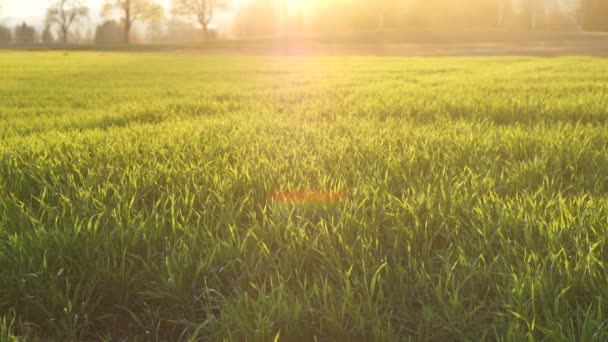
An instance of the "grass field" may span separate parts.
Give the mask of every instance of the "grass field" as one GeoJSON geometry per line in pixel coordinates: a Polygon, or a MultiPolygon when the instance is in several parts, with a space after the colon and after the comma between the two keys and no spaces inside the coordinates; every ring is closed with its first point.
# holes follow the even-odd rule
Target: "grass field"
{"type": "Polygon", "coordinates": [[[65,340],[242,340],[395,341],[401,340],[606,341],[608,337],[608,60],[587,58],[336,58],[226,57],[84,53],[31,53],[3,52],[0,58],[0,342],[18,338],[65,340]]]}

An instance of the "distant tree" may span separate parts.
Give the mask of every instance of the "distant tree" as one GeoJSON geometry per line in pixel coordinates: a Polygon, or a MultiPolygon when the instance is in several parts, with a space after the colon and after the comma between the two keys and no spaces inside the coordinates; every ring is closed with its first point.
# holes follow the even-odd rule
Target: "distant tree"
{"type": "Polygon", "coordinates": [[[596,31],[608,31],[608,1],[602,0],[584,0],[582,5],[583,17],[583,25],[582,25],[585,30],[596,31]]]}
{"type": "Polygon", "coordinates": [[[67,44],[71,26],[84,18],[88,17],[89,9],[84,4],[82,0],[51,0],[51,5],[47,11],[46,21],[47,25],[58,24],[62,43],[67,44]]]}
{"type": "Polygon", "coordinates": [[[173,0],[173,15],[186,16],[195,19],[200,26],[203,32],[203,36],[206,41],[209,37],[209,25],[213,18],[215,11],[220,8],[228,8],[230,1],[228,0],[173,0]]]}
{"type": "Polygon", "coordinates": [[[315,21],[325,28],[323,31],[342,30],[381,30],[395,25],[395,16],[397,13],[397,4],[403,1],[397,0],[377,0],[373,1],[363,0],[354,0],[349,2],[344,2],[336,1],[316,6],[317,17],[315,21]],[[340,24],[339,18],[346,19],[346,21],[340,24]]]}
{"type": "Polygon", "coordinates": [[[162,17],[163,13],[163,8],[152,0],[107,0],[104,4],[102,12],[103,16],[109,16],[112,12],[117,11],[123,15],[122,22],[123,20],[124,35],[123,40],[125,44],[130,44],[130,35],[133,24],[137,21],[147,21],[156,18],[162,17]]]}
{"type": "Polygon", "coordinates": [[[36,38],[36,31],[34,27],[29,26],[24,22],[15,28],[14,38],[16,44],[23,45],[30,45],[34,43],[36,38]]]}
{"type": "Polygon", "coordinates": [[[55,42],[55,38],[51,29],[51,26],[47,24],[45,27],[45,28],[42,35],[42,42],[47,45],[54,44],[55,42]]]}
{"type": "Polygon", "coordinates": [[[94,39],[94,44],[105,45],[111,45],[120,44],[123,40],[124,36],[123,35],[124,30],[122,26],[114,20],[108,20],[101,24],[97,26],[94,39]]]}
{"type": "Polygon", "coordinates": [[[148,41],[154,42],[158,42],[162,39],[164,24],[165,21],[163,17],[159,17],[161,18],[156,18],[149,21],[147,27],[147,37],[148,41]]]}
{"type": "Polygon", "coordinates": [[[578,25],[577,11],[576,4],[572,2],[567,2],[555,0],[545,0],[543,3],[541,16],[542,22],[540,23],[544,29],[556,29],[560,30],[567,29],[573,29],[580,28],[578,25]]]}
{"type": "Polygon", "coordinates": [[[357,29],[369,29],[374,27],[377,22],[376,9],[375,2],[362,0],[354,1],[336,0],[334,1],[320,1],[312,2],[312,9],[314,14],[309,18],[310,24],[310,28],[315,31],[326,32],[334,32],[357,29]],[[359,15],[362,12],[363,16],[359,15]]]}
{"type": "Polygon", "coordinates": [[[181,43],[202,41],[203,37],[202,37],[200,28],[195,25],[191,20],[183,20],[182,17],[171,16],[166,24],[167,29],[161,40],[167,42],[177,42],[181,43]]]}
{"type": "Polygon", "coordinates": [[[12,34],[10,29],[6,27],[2,26],[0,26],[0,46],[6,46],[11,44],[12,42],[12,34]]]}
{"type": "Polygon", "coordinates": [[[235,29],[240,36],[254,36],[275,35],[280,32],[280,22],[281,10],[274,0],[255,0],[241,5],[240,9],[235,18],[235,29]],[[262,20],[259,18],[265,18],[262,20]]]}
{"type": "Polygon", "coordinates": [[[84,34],[83,43],[87,43],[90,44],[94,42],[95,32],[93,28],[89,26],[86,30],[86,33],[84,34]]]}
{"type": "MultiPolygon", "coordinates": [[[[401,7],[405,12],[405,19],[408,25],[419,26],[439,26],[444,27],[448,26],[471,27],[488,27],[505,26],[511,22],[515,17],[513,12],[515,7],[522,12],[526,11],[526,24],[528,27],[530,21],[528,16],[529,4],[530,0],[415,0],[410,0],[406,1],[401,1],[401,7]]],[[[392,10],[388,12],[390,14],[392,10]]]]}
{"type": "Polygon", "coordinates": [[[74,29],[70,34],[70,41],[71,41],[77,44],[83,44],[87,42],[86,31],[84,31],[80,29],[74,29]]]}
{"type": "MultiPolygon", "coordinates": [[[[503,26],[506,15],[509,10],[510,4],[510,0],[500,0],[496,1],[486,0],[464,0],[464,5],[472,14],[470,26],[487,27],[503,26]],[[498,13],[498,20],[497,17],[497,11],[498,13]]],[[[460,18],[467,18],[467,12],[460,10],[458,14],[460,18]]],[[[462,19],[461,23],[466,26],[468,21],[462,19]]]]}

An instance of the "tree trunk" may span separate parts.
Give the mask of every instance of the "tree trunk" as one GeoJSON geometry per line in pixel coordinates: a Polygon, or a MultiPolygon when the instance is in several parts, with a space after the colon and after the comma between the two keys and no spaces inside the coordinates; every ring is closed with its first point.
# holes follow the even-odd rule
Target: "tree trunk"
{"type": "Polygon", "coordinates": [[[131,25],[129,24],[125,24],[124,37],[124,43],[127,45],[131,44],[130,43],[130,33],[131,25]]]}
{"type": "Polygon", "coordinates": [[[130,41],[130,31],[132,23],[131,18],[131,12],[130,1],[127,1],[125,8],[125,20],[124,41],[125,45],[129,45],[130,41]]]}
{"type": "Polygon", "coordinates": [[[203,36],[203,41],[207,42],[209,37],[208,26],[207,24],[203,24],[202,26],[203,36]]]}
{"type": "Polygon", "coordinates": [[[67,28],[62,28],[62,41],[63,45],[67,45],[68,41],[68,32],[67,28]]]}
{"type": "Polygon", "coordinates": [[[498,26],[501,27],[503,26],[504,20],[505,2],[505,0],[498,0],[498,26]]]}

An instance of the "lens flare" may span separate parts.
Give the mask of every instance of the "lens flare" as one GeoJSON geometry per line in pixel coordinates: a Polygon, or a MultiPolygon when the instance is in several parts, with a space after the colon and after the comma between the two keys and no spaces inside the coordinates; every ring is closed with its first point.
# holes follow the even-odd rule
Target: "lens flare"
{"type": "Polygon", "coordinates": [[[342,202],[346,199],[346,195],[341,192],[306,189],[301,190],[289,191],[281,191],[275,192],[270,195],[270,198],[273,203],[282,204],[318,205],[324,205],[337,204],[342,202]]]}

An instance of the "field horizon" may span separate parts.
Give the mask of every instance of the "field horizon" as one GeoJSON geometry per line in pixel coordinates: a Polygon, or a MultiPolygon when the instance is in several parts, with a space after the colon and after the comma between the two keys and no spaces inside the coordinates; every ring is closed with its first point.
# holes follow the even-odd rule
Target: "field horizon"
{"type": "Polygon", "coordinates": [[[202,55],[307,56],[380,56],[423,57],[456,56],[460,57],[473,56],[538,56],[542,57],[575,56],[608,57],[608,33],[600,32],[540,30],[536,31],[477,28],[440,28],[416,28],[317,34],[294,35],[285,37],[264,37],[245,39],[232,39],[198,43],[166,44],[100,45],[49,45],[39,44],[28,46],[19,46],[5,47],[4,50],[97,51],[142,53],[168,53],[202,55]]]}

